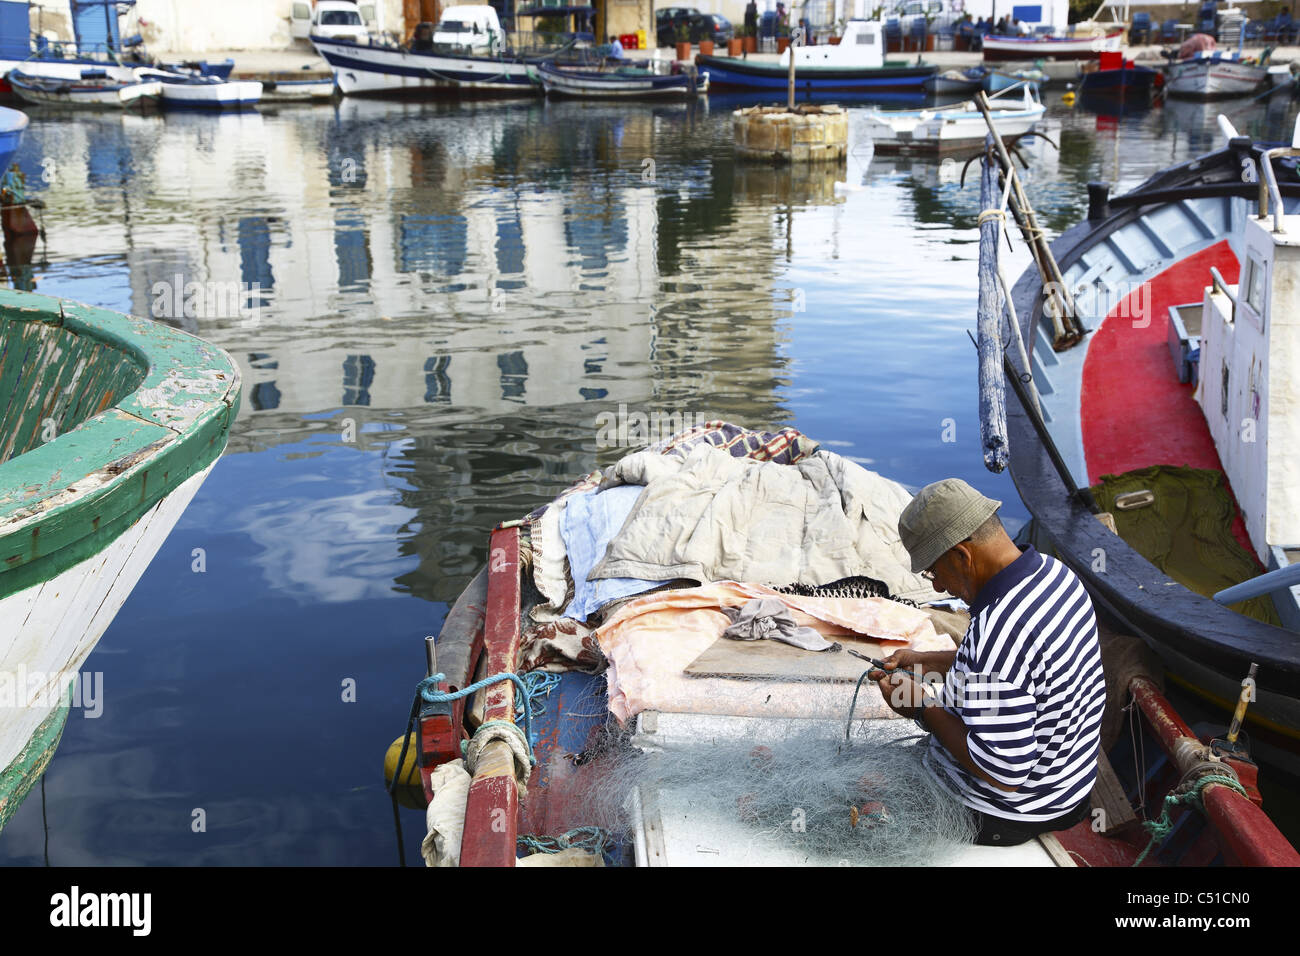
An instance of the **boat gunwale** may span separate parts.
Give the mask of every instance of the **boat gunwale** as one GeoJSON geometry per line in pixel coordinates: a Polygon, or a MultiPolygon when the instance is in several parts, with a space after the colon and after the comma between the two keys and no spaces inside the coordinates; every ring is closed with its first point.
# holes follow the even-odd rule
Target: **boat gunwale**
{"type": "Polygon", "coordinates": [[[162,323],[34,293],[0,289],[0,314],[5,322],[40,321],[117,350],[139,366],[143,373],[135,389],[47,442],[0,463],[0,598],[57,574],[108,546],[120,533],[193,474],[202,471],[220,455],[239,406],[241,382],[238,367],[225,351],[162,323]]]}

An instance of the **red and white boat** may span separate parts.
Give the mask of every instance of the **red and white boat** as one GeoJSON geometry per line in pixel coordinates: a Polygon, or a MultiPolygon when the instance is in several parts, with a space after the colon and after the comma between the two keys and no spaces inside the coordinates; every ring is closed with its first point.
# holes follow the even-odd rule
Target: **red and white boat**
{"type": "Polygon", "coordinates": [[[1117,31],[1101,36],[1077,37],[1019,37],[990,35],[983,40],[983,57],[985,61],[1004,61],[1045,59],[1054,60],[1097,60],[1102,52],[1121,50],[1124,31],[1117,31]]]}

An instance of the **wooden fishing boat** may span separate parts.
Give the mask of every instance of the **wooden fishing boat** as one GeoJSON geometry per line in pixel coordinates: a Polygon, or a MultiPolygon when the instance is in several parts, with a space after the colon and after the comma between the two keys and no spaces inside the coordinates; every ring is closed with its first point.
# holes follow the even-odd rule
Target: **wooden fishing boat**
{"type": "Polygon", "coordinates": [[[262,94],[262,84],[257,81],[228,81],[214,77],[188,76],[145,69],[136,70],[136,78],[140,83],[155,84],[160,103],[166,109],[219,110],[235,110],[252,108],[260,101],[262,94]]]}
{"type": "Polygon", "coordinates": [[[1125,58],[1122,52],[1103,52],[1096,64],[1086,63],[1079,76],[1080,92],[1084,94],[1135,97],[1148,96],[1152,89],[1163,83],[1163,75],[1158,71],[1135,63],[1125,58]]]}
{"type": "Polygon", "coordinates": [[[29,75],[19,70],[11,70],[8,77],[12,90],[19,99],[35,105],[73,108],[118,109],[130,105],[140,106],[156,103],[161,92],[158,82],[140,82],[133,77],[131,81],[117,81],[110,78],[101,70],[84,70],[80,79],[68,80],[29,75]]]}
{"type": "Polygon", "coordinates": [[[35,294],[0,290],[0,378],[6,398],[0,415],[0,659],[0,827],[10,818],[51,757],[68,714],[78,672],[223,450],[240,399],[238,366],[224,352],[166,325],[35,294]]]}
{"type": "Polygon", "coordinates": [[[856,19],[848,21],[843,38],[838,45],[789,47],[782,55],[779,62],[759,62],[740,58],[698,55],[696,65],[709,73],[712,86],[717,89],[784,90],[788,88],[790,56],[795,58],[797,91],[809,94],[828,92],[855,93],[924,92],[926,82],[938,73],[938,67],[888,63],[884,62],[882,23],[856,19]]]}
{"type": "Polygon", "coordinates": [[[530,67],[532,74],[549,96],[585,99],[690,99],[707,92],[709,84],[708,71],[697,74],[693,71],[674,74],[661,74],[648,70],[626,67],[610,70],[592,70],[560,69],[549,63],[543,63],[530,67]]]}
{"type": "Polygon", "coordinates": [[[334,97],[337,87],[333,76],[302,78],[289,74],[269,77],[262,80],[261,103],[283,103],[328,101],[334,97]]]}
{"type": "MultiPolygon", "coordinates": [[[[491,533],[486,567],[470,582],[446,616],[439,637],[426,639],[428,671],[410,713],[415,735],[404,738],[415,763],[406,763],[406,751],[392,754],[392,769],[418,766],[417,805],[429,804],[431,828],[422,850],[429,865],[513,866],[522,855],[534,866],[546,852],[565,851],[566,862],[605,860],[605,865],[823,865],[848,862],[841,846],[808,849],[781,836],[786,827],[749,819],[743,797],[734,807],[691,804],[673,784],[629,784],[616,773],[620,755],[658,754],[663,761],[694,745],[742,747],[760,764],[771,759],[771,748],[795,734],[843,743],[858,732],[897,737],[916,734],[913,722],[888,716],[874,684],[863,687],[862,718],[851,665],[847,677],[832,675],[826,655],[749,653],[764,642],[734,642],[742,659],[762,663],[699,668],[678,652],[657,676],[672,681],[708,680],[699,691],[644,687],[659,702],[627,716],[625,671],[663,647],[670,630],[648,625],[647,642],[610,662],[604,674],[535,655],[534,637],[522,631],[543,599],[536,585],[540,556],[537,524],[509,520],[491,533]],[[593,825],[592,794],[617,789],[596,802],[623,806],[630,823],[617,839],[593,825]]],[[[1108,675],[1118,690],[1107,711],[1128,717],[1113,724],[1107,758],[1101,758],[1093,805],[1102,810],[1073,827],[1011,847],[966,846],[946,861],[955,865],[1091,866],[1244,864],[1298,865],[1300,857],[1261,809],[1255,767],[1239,753],[1211,761],[1206,743],[1188,727],[1142,667],[1116,668],[1108,675]],[[1153,818],[1176,787],[1200,794],[1205,815],[1168,807],[1176,824],[1168,838],[1141,827],[1133,801],[1143,802],[1153,818]]],[[[844,807],[843,839],[864,838],[856,807],[844,807]]],[[[581,657],[598,657],[611,646],[600,634],[582,640],[581,657]]],[[[891,823],[889,806],[864,806],[878,825],[891,823]]],[[[565,493],[596,487],[593,475],[565,493]]],[[[1123,638],[1108,634],[1106,647],[1121,647],[1123,638]]],[[[959,638],[962,626],[949,621],[951,640],[959,638]]],[[[721,788],[726,771],[712,770],[721,788]]]]}
{"type": "MultiPolygon", "coordinates": [[[[877,151],[884,152],[910,150],[941,151],[967,148],[980,145],[987,133],[987,126],[982,112],[971,102],[920,110],[898,111],[873,108],[864,112],[863,121],[877,151]]],[[[1023,100],[1017,103],[992,99],[990,103],[996,127],[1003,139],[1015,139],[1030,131],[1044,115],[1045,106],[1034,98],[1029,87],[1025,85],[1023,100]]]]}
{"type": "Polygon", "coordinates": [[[1244,60],[1236,52],[1215,51],[1171,63],[1167,68],[1167,89],[1170,96],[1194,99],[1213,99],[1249,95],[1261,89],[1270,82],[1267,63],[1244,60]]]}
{"type": "Polygon", "coordinates": [[[457,54],[360,43],[347,39],[313,35],[310,41],[334,71],[338,88],[343,95],[403,95],[426,96],[442,94],[537,95],[542,91],[530,75],[530,61],[513,55],[487,56],[457,54]]]}
{"type": "Polygon", "coordinates": [[[1096,37],[1026,37],[990,35],[983,39],[983,57],[985,61],[1023,60],[1028,61],[1041,59],[1058,60],[1096,60],[1103,51],[1120,51],[1123,40],[1123,30],[1118,30],[1096,37]]]}
{"type": "Polygon", "coordinates": [[[956,95],[968,95],[982,88],[985,80],[984,69],[976,67],[963,72],[955,70],[948,70],[928,78],[923,85],[926,91],[937,96],[956,95]]]}
{"type": "MultiPolygon", "coordinates": [[[[1300,747],[1300,591],[1264,579],[1253,596],[1225,587],[1270,568],[1294,570],[1300,532],[1285,521],[1295,511],[1286,480],[1296,422],[1286,395],[1271,403],[1269,386],[1289,388],[1287,287],[1294,282],[1293,235],[1300,233],[1300,222],[1281,211],[1294,209],[1300,189],[1293,149],[1272,150],[1238,135],[1221,117],[1228,141],[1224,149],[1165,169],[1128,194],[1108,199],[1105,185],[1091,187],[1089,216],[1051,244],[1062,277],[1046,284],[1034,268],[1013,287],[1012,299],[1030,359],[1013,358],[1007,380],[1014,386],[1030,373],[1042,411],[1041,419],[1023,402],[1009,402],[1010,470],[1041,542],[1082,576],[1100,610],[1159,654],[1173,679],[1220,708],[1236,696],[1243,677],[1255,669],[1251,724],[1256,752],[1272,764],[1295,768],[1300,747]],[[1238,547],[1246,567],[1218,585],[1209,585],[1230,555],[1184,547],[1159,554],[1146,541],[1124,539],[1126,511],[1117,511],[1119,535],[1096,519],[1088,488],[1133,477],[1143,494],[1114,498],[1137,519],[1143,507],[1162,504],[1154,467],[1191,465],[1223,488],[1224,520],[1232,523],[1228,552],[1238,547]],[[1044,307],[1043,291],[1071,290],[1081,335],[1061,306],[1044,307]],[[1223,308],[1238,317],[1237,351],[1223,351],[1223,308]],[[1248,616],[1222,604],[1254,596],[1259,602],[1248,616]],[[1247,337],[1263,328],[1274,336],[1272,351],[1247,337]]],[[[1171,521],[1158,532],[1179,533],[1185,524],[1171,521]]]]}

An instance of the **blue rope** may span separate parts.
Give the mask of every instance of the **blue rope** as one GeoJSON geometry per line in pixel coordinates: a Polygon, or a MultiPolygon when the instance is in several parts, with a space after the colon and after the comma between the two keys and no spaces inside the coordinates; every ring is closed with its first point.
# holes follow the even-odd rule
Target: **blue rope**
{"type": "MultiPolygon", "coordinates": [[[[521,695],[521,699],[516,702],[516,722],[523,716],[525,703],[531,708],[532,716],[536,717],[545,713],[544,698],[548,697],[552,691],[560,685],[561,674],[542,671],[531,671],[522,676],[527,695],[521,695]]],[[[529,733],[530,746],[536,747],[538,741],[537,736],[529,733]]]]}
{"type": "MultiPolygon", "coordinates": [[[[422,679],[417,687],[418,696],[430,703],[448,702],[464,698],[483,688],[505,680],[513,681],[519,692],[519,700],[523,705],[524,733],[529,745],[531,763],[536,765],[536,759],[532,752],[533,741],[531,696],[529,688],[523,679],[511,672],[504,672],[474,683],[457,691],[442,691],[437,689],[437,685],[446,679],[446,674],[440,673],[422,679]]],[[[481,726],[486,726],[495,722],[490,721],[481,726]]]]}
{"type": "Polygon", "coordinates": [[[558,837],[538,836],[523,834],[517,837],[516,845],[537,853],[554,854],[566,849],[577,848],[593,854],[607,856],[615,841],[609,832],[597,826],[581,826],[570,830],[558,837]]]}

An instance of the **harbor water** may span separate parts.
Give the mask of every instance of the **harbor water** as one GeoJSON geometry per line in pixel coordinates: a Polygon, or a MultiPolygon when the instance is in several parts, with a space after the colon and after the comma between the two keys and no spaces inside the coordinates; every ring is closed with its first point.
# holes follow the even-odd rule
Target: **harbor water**
{"type": "MultiPolygon", "coordinates": [[[[734,161],[729,112],[751,100],[714,96],[690,106],[523,102],[422,104],[357,101],[220,116],[32,113],[17,161],[45,206],[33,266],[10,275],[17,286],[165,321],[226,348],[241,366],[246,390],[227,450],[82,670],[83,692],[46,776],[0,835],[0,864],[388,865],[419,860],[423,813],[392,808],[381,773],[384,750],[401,733],[424,662],[423,642],[482,563],[489,529],[548,500],[578,477],[681,425],[718,418],[757,428],[787,424],[910,488],[955,475],[1000,500],[1011,531],[1028,520],[1009,476],[986,473],[980,457],[975,348],[978,180],[958,159],[875,157],[852,106],[848,162],[800,172],[734,161]]],[[[1025,179],[1041,223],[1053,236],[1085,216],[1089,180],[1130,188],[1158,169],[1217,147],[1219,111],[1247,135],[1290,142],[1294,103],[1177,104],[1105,117],[1049,94],[1044,138],[1024,141],[1025,179]]],[[[1019,241],[1004,261],[1013,276],[1029,261],[1019,241]]],[[[1285,796],[1264,774],[1266,803],[1285,796]]]]}

